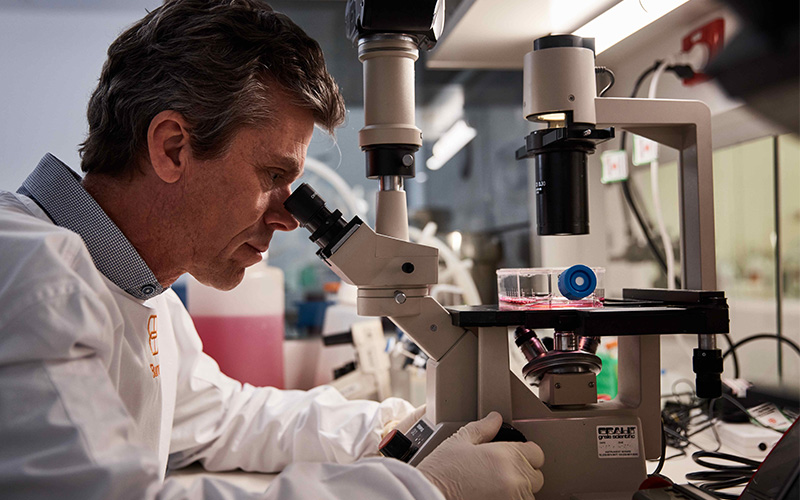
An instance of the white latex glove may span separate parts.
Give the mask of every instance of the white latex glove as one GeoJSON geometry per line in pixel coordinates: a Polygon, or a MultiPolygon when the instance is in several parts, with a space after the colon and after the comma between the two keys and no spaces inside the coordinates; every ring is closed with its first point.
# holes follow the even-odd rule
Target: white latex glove
{"type": "Polygon", "coordinates": [[[498,412],[492,412],[483,419],[467,424],[440,445],[416,467],[443,493],[447,500],[484,500],[494,498],[521,500],[533,500],[535,492],[541,490],[544,480],[540,469],[544,462],[544,454],[540,447],[532,442],[490,442],[501,428],[502,418],[498,412]]]}
{"type": "Polygon", "coordinates": [[[426,409],[426,405],[423,404],[407,414],[402,419],[388,421],[384,426],[381,435],[381,440],[390,432],[395,429],[404,434],[408,432],[411,428],[425,413],[426,409]]]}

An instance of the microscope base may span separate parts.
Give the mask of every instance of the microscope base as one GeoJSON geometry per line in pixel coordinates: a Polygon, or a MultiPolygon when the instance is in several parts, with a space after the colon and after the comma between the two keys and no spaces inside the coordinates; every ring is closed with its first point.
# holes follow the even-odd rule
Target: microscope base
{"type": "Polygon", "coordinates": [[[631,498],[646,477],[645,454],[641,431],[642,427],[640,419],[632,416],[617,415],[557,420],[516,420],[511,423],[530,440],[535,442],[548,451],[542,471],[545,478],[544,486],[536,495],[537,500],[562,500],[595,498],[598,493],[604,498],[631,498]]]}
{"type": "MultiPolygon", "coordinates": [[[[646,477],[646,467],[640,419],[632,416],[615,415],[584,418],[513,420],[512,425],[524,434],[529,441],[535,442],[548,451],[542,471],[545,478],[544,486],[536,495],[537,500],[594,500],[631,499],[646,477]]],[[[406,436],[420,448],[408,463],[415,466],[443,441],[467,422],[443,422],[434,426],[422,418],[406,436]]]]}

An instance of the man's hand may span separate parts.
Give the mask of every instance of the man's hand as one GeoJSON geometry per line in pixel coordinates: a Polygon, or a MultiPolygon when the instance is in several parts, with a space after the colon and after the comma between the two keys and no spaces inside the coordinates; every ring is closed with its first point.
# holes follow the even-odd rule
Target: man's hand
{"type": "Polygon", "coordinates": [[[483,419],[467,424],[440,445],[416,467],[450,500],[483,500],[493,498],[520,500],[533,500],[535,492],[541,490],[544,480],[540,469],[544,462],[544,455],[540,447],[532,442],[489,442],[496,435],[502,424],[502,418],[498,412],[492,412],[483,419]]]}

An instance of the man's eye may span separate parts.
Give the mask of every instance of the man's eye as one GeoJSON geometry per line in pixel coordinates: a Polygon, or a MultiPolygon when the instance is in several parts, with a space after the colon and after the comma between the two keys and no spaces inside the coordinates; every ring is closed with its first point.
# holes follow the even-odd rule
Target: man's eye
{"type": "Polygon", "coordinates": [[[261,171],[262,173],[262,178],[265,185],[270,188],[276,184],[280,183],[283,178],[283,174],[280,170],[276,169],[265,169],[261,171]]]}

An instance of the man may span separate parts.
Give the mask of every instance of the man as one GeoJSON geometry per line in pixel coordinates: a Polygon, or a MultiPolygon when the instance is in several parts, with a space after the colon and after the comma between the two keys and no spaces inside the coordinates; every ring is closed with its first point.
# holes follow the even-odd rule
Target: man
{"type": "Polygon", "coordinates": [[[300,176],[315,123],[330,132],[344,120],[344,104],[317,44],[293,23],[258,0],[168,1],[125,32],[112,44],[98,86],[89,103],[89,134],[81,149],[83,180],[52,155],[46,155],[17,193],[0,192],[0,489],[4,498],[442,498],[491,498],[496,491],[504,498],[530,498],[541,486],[542,451],[532,443],[489,443],[502,422],[496,413],[464,427],[415,469],[395,460],[374,458],[381,430],[392,422],[413,417],[409,404],[399,400],[348,402],[330,386],[306,392],[244,386],[222,375],[203,350],[189,315],[169,287],[184,271],[218,289],[232,289],[242,280],[245,268],[259,261],[274,232],[294,230],[298,225],[282,206],[292,182],[300,176]],[[209,470],[283,471],[265,494],[254,496],[218,480],[200,479],[188,491],[165,477],[166,470],[197,461],[209,470]]]}

